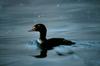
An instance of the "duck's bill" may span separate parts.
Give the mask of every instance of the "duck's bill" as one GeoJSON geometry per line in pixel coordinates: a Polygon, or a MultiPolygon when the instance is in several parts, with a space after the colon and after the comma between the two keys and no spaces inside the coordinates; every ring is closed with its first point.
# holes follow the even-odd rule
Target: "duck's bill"
{"type": "Polygon", "coordinates": [[[29,32],[33,32],[35,30],[32,29],[30,30],[27,31],[29,32]]]}

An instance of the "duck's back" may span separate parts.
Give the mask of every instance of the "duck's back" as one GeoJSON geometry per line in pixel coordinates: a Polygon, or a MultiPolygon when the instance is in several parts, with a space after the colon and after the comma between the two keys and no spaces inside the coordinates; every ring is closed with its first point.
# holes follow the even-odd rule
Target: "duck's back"
{"type": "Polygon", "coordinates": [[[47,42],[47,46],[49,47],[53,47],[61,45],[70,45],[75,44],[75,43],[69,40],[67,40],[63,38],[50,38],[52,39],[48,39],[47,42]]]}

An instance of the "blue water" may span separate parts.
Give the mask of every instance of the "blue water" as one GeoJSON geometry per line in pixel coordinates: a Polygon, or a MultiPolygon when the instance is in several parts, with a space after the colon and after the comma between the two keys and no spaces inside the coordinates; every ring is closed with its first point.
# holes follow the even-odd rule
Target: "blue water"
{"type": "Polygon", "coordinates": [[[98,0],[54,0],[42,0],[44,1],[36,0],[24,0],[26,1],[20,0],[0,0],[0,66],[34,66],[32,65],[38,66],[42,66],[40,65],[47,66],[100,66],[100,52],[100,29],[99,31],[100,25],[100,1],[98,0]],[[48,52],[48,57],[44,59],[37,59],[31,56],[34,55],[39,54],[39,52],[40,50],[36,47],[35,40],[38,39],[39,35],[39,33],[35,32],[32,33],[28,32],[32,27],[33,24],[37,24],[35,23],[41,23],[45,24],[48,30],[47,34],[47,38],[58,37],[64,38],[76,42],[76,45],[72,46],[61,46],[57,47],[53,50],[48,52]],[[56,50],[58,52],[64,53],[66,55],[64,56],[59,56],[56,54],[56,50]],[[73,54],[68,54],[68,52],[73,52],[73,54]]]}

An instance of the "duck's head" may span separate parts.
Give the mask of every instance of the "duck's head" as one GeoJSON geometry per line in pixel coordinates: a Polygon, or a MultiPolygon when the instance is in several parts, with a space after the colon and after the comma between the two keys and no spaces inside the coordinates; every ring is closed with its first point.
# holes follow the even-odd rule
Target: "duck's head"
{"type": "Polygon", "coordinates": [[[47,31],[47,30],[44,24],[37,24],[33,25],[32,29],[28,31],[30,32],[35,31],[42,32],[47,31]]]}

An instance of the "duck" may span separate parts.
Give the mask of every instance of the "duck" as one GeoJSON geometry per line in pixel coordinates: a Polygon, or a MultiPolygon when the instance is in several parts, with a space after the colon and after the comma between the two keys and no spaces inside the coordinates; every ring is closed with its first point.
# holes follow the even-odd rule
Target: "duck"
{"type": "Polygon", "coordinates": [[[43,24],[38,23],[40,24],[35,24],[33,25],[31,30],[27,31],[30,32],[35,32],[33,31],[38,32],[39,32],[40,36],[38,40],[36,40],[38,44],[38,46],[41,50],[39,55],[34,56],[34,57],[39,58],[43,58],[47,57],[47,54],[48,50],[51,50],[55,47],[62,45],[66,45],[70,46],[75,44],[76,43],[69,40],[64,39],[66,38],[53,38],[47,39],[46,37],[47,33],[47,29],[45,25],[43,24]]]}

